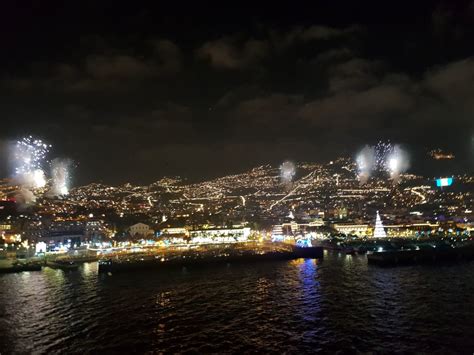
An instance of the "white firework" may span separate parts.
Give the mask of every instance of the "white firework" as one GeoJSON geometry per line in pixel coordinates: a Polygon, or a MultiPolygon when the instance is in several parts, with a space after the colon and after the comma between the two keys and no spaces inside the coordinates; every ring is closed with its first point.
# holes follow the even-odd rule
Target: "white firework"
{"type": "Polygon", "coordinates": [[[368,180],[374,168],[376,161],[376,156],[374,147],[366,145],[359,153],[356,158],[357,169],[358,173],[358,177],[361,184],[365,184],[368,180]]]}
{"type": "Polygon", "coordinates": [[[293,178],[296,173],[296,167],[294,163],[290,161],[285,161],[280,167],[280,177],[282,182],[286,183],[290,183],[293,179],[293,178]]]}
{"type": "Polygon", "coordinates": [[[401,174],[405,172],[409,167],[409,160],[408,155],[405,150],[402,149],[399,145],[395,145],[391,151],[388,155],[386,161],[386,170],[390,175],[394,183],[397,183],[401,174]]]}
{"type": "Polygon", "coordinates": [[[43,188],[46,184],[46,178],[43,170],[47,155],[51,146],[47,144],[43,141],[29,136],[17,141],[14,147],[13,154],[13,158],[15,165],[15,176],[22,185],[32,188],[43,188]]]}
{"type": "Polygon", "coordinates": [[[388,165],[388,157],[392,154],[394,147],[390,142],[385,142],[379,141],[377,145],[375,147],[375,169],[379,171],[387,171],[389,170],[388,165]]]}
{"type": "Polygon", "coordinates": [[[46,179],[44,171],[41,169],[37,169],[33,171],[31,175],[33,188],[34,187],[37,188],[43,188],[46,184],[46,179]]]}
{"type": "Polygon", "coordinates": [[[398,182],[400,174],[406,171],[409,166],[408,154],[398,145],[394,145],[389,142],[380,141],[374,146],[370,146],[366,145],[357,156],[356,160],[358,171],[358,176],[361,184],[366,183],[370,176],[374,171],[388,173],[394,183],[398,182]]]}
{"type": "Polygon", "coordinates": [[[68,159],[54,159],[51,164],[51,168],[52,186],[51,193],[56,196],[66,195],[69,193],[70,171],[71,161],[68,159]]]}

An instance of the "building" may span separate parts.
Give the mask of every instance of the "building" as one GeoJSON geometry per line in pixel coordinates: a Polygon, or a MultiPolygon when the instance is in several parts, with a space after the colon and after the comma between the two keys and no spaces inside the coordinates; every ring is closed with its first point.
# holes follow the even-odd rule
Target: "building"
{"type": "Polygon", "coordinates": [[[399,224],[389,225],[385,226],[388,236],[395,237],[412,237],[416,235],[420,235],[426,234],[428,235],[435,232],[440,228],[440,223],[435,223],[426,222],[422,223],[417,223],[399,224]]]}
{"type": "Polygon", "coordinates": [[[277,241],[282,241],[284,238],[283,226],[281,225],[274,225],[272,229],[271,236],[272,240],[277,241]]]}
{"type": "Polygon", "coordinates": [[[71,231],[61,231],[51,232],[44,236],[39,238],[38,241],[39,243],[43,242],[47,245],[47,250],[58,250],[64,248],[69,249],[74,247],[78,247],[86,241],[85,236],[83,231],[71,231]]]}
{"type": "Polygon", "coordinates": [[[340,233],[345,234],[349,234],[361,236],[367,236],[370,232],[368,224],[334,224],[334,229],[340,233]]]}
{"type": "Polygon", "coordinates": [[[184,235],[188,236],[189,234],[188,230],[186,228],[182,227],[168,227],[170,228],[165,228],[161,230],[161,234],[166,235],[175,235],[179,234],[180,235],[184,235]]]}
{"type": "Polygon", "coordinates": [[[40,230],[41,234],[36,239],[37,243],[45,243],[47,251],[68,249],[70,248],[77,247],[86,242],[85,226],[82,221],[68,220],[70,221],[56,221],[51,223],[48,228],[44,228],[40,230]]]}
{"type": "Polygon", "coordinates": [[[146,237],[153,236],[154,234],[154,230],[150,228],[151,227],[146,224],[142,223],[138,223],[129,227],[129,232],[132,237],[140,237],[144,238],[146,237]]]}
{"type": "Polygon", "coordinates": [[[248,241],[250,234],[251,229],[247,227],[241,227],[237,228],[219,228],[205,229],[193,230],[189,231],[190,243],[199,244],[210,244],[229,243],[244,242],[248,241]]]}

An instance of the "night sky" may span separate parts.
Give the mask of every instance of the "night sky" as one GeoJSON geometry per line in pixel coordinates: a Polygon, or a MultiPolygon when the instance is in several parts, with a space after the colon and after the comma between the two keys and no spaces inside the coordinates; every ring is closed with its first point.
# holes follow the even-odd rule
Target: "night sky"
{"type": "Polygon", "coordinates": [[[32,133],[54,145],[52,156],[70,157],[77,163],[75,184],[99,181],[110,183],[134,182],[149,183],[165,175],[180,175],[197,180],[240,171],[260,164],[279,163],[287,159],[298,161],[326,161],[340,155],[353,155],[365,144],[372,144],[382,139],[404,144],[415,156],[437,146],[455,152],[461,162],[471,164],[474,141],[474,1],[347,2],[337,1],[287,2],[286,6],[260,2],[170,2],[165,6],[158,2],[78,1],[35,1],[12,5],[2,4],[0,22],[2,52],[0,58],[0,95],[1,121],[0,138],[4,143],[32,133]]]}

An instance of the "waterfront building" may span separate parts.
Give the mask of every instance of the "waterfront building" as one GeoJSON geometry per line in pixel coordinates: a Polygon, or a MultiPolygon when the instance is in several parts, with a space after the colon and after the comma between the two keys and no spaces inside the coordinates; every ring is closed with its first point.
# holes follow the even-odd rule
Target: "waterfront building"
{"type": "Polygon", "coordinates": [[[62,221],[54,221],[49,226],[36,230],[39,232],[36,236],[36,243],[45,243],[47,251],[60,250],[65,250],[74,247],[78,247],[86,241],[85,224],[84,222],[75,220],[62,221]]]}
{"type": "Polygon", "coordinates": [[[274,225],[272,229],[271,236],[272,240],[275,241],[282,241],[284,238],[283,228],[282,225],[274,225]]]}
{"type": "Polygon", "coordinates": [[[414,223],[402,224],[384,225],[384,228],[388,237],[412,237],[416,235],[423,234],[427,234],[427,235],[436,231],[440,228],[440,223],[435,223],[426,222],[422,223],[414,223]]]}
{"type": "Polygon", "coordinates": [[[227,243],[244,242],[248,241],[250,235],[251,229],[247,227],[241,227],[237,228],[223,228],[201,229],[193,230],[189,231],[190,243],[193,244],[200,244],[227,243]]]}
{"type": "Polygon", "coordinates": [[[189,234],[188,230],[186,228],[182,227],[169,227],[161,230],[161,234],[164,235],[175,235],[180,234],[188,236],[189,234]]]}
{"type": "Polygon", "coordinates": [[[154,232],[152,228],[146,224],[142,223],[138,223],[129,227],[129,232],[132,237],[143,237],[143,238],[154,235],[154,232]]]}
{"type": "Polygon", "coordinates": [[[338,223],[333,225],[334,229],[340,233],[348,235],[349,234],[360,236],[367,236],[369,232],[369,225],[367,224],[363,224],[343,223],[338,223]]]}

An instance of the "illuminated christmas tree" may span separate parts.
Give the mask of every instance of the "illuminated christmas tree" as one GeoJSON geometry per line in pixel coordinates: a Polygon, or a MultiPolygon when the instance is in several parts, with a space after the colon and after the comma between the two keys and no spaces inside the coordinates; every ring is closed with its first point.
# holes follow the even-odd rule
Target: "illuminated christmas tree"
{"type": "Polygon", "coordinates": [[[376,217],[375,228],[374,233],[374,237],[377,238],[382,238],[386,237],[386,232],[385,232],[383,224],[378,211],[377,210],[376,217]]]}

